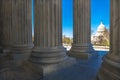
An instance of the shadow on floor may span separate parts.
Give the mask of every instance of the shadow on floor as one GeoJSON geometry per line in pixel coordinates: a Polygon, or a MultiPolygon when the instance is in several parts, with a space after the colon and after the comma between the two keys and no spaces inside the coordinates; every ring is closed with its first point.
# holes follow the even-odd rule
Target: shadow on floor
{"type": "Polygon", "coordinates": [[[61,69],[58,71],[54,71],[54,72],[47,75],[48,77],[49,75],[49,79],[44,79],[47,80],[59,80],[57,79],[62,80],[95,80],[96,78],[97,73],[100,67],[102,62],[102,57],[108,52],[106,51],[97,51],[98,56],[96,57],[91,58],[93,59],[85,60],[80,60],[80,59],[75,61],[77,62],[75,64],[65,68],[61,69]]]}

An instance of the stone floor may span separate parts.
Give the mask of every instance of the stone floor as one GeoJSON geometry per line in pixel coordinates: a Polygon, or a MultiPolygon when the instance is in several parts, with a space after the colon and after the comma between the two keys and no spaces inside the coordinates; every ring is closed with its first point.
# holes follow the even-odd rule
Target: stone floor
{"type": "MultiPolygon", "coordinates": [[[[91,59],[84,61],[86,60],[75,60],[77,61],[73,64],[69,66],[63,68],[56,71],[51,72],[50,75],[46,75],[48,76],[47,78],[49,79],[43,79],[46,80],[95,80],[96,76],[97,73],[99,68],[100,68],[102,60],[102,57],[108,52],[106,51],[97,51],[98,56],[91,59]]],[[[22,67],[16,66],[15,67],[14,63],[11,63],[10,60],[11,60],[10,58],[7,62],[7,60],[4,60],[7,58],[2,59],[1,57],[2,60],[0,60],[1,61],[3,61],[1,62],[0,62],[2,66],[0,66],[0,80],[42,80],[41,78],[43,77],[40,71],[32,65],[31,65],[28,63],[23,64],[22,67]],[[6,61],[6,62],[2,62],[4,61],[6,61]],[[4,65],[6,66],[3,66],[4,65]]],[[[65,67],[68,64],[63,63],[65,67]]],[[[69,62],[70,61],[66,62],[69,63],[69,62]]]]}
{"type": "MultiPolygon", "coordinates": [[[[98,57],[95,57],[91,59],[84,61],[86,60],[77,60],[75,64],[60,70],[56,72],[50,74],[50,76],[53,76],[54,74],[54,78],[52,77],[53,78],[49,77],[49,79],[50,80],[59,80],[57,79],[62,80],[95,80],[96,79],[96,75],[98,71],[99,67],[100,68],[102,60],[102,57],[108,52],[106,51],[97,51],[98,57]]],[[[48,80],[48,79],[44,79],[47,80],[48,80]]]]}

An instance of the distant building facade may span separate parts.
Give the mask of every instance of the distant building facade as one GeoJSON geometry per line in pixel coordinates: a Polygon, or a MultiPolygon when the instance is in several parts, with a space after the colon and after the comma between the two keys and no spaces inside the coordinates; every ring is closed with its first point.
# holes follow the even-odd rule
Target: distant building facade
{"type": "Polygon", "coordinates": [[[101,45],[106,46],[104,45],[109,45],[109,32],[106,28],[104,24],[101,22],[97,29],[97,31],[95,35],[91,35],[91,43],[94,45],[101,45]]]}

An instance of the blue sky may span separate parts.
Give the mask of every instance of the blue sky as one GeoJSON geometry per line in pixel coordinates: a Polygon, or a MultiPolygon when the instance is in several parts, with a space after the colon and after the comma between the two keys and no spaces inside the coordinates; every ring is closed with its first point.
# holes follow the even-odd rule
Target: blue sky
{"type": "MultiPolygon", "coordinates": [[[[106,27],[107,28],[109,29],[109,25],[110,21],[109,23],[110,15],[110,0],[91,0],[91,29],[92,31],[90,32],[96,33],[96,30],[101,21],[103,22],[103,23],[106,27]]],[[[63,34],[66,34],[64,35],[72,37],[73,29],[73,0],[63,0],[62,3],[62,11],[63,9],[62,14],[63,15],[62,18],[63,34]]]]}
{"type": "MultiPolygon", "coordinates": [[[[109,22],[110,18],[110,0],[91,0],[91,29],[93,33],[95,33],[97,28],[101,21],[102,21],[105,26],[109,29],[109,25],[110,21],[109,22]]],[[[73,33],[73,0],[62,0],[62,20],[63,34],[69,37],[72,37],[73,33]]]]}
{"type": "Polygon", "coordinates": [[[97,28],[101,21],[102,21],[104,25],[105,25],[107,29],[109,29],[110,19],[110,0],[91,0],[91,31],[92,29],[95,34],[97,28]]]}

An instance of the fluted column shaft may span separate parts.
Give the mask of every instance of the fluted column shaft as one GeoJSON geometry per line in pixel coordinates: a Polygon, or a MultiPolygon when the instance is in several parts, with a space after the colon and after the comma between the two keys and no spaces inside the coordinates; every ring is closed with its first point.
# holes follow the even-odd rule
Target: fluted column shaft
{"type": "MultiPolygon", "coordinates": [[[[2,34],[1,36],[2,32],[2,27],[0,27],[0,53],[2,53],[2,44],[1,39],[2,41],[2,34]]],[[[0,23],[1,25],[1,21],[0,23]]],[[[1,7],[0,6],[0,8],[1,8],[1,7]]]]}
{"type": "Polygon", "coordinates": [[[4,52],[7,52],[5,51],[9,52],[10,50],[11,45],[12,47],[12,0],[1,0],[0,3],[0,23],[1,31],[3,32],[0,33],[1,37],[1,44],[4,49],[4,52]]]}
{"type": "Polygon", "coordinates": [[[91,44],[90,37],[91,33],[90,20],[90,0],[73,0],[74,18],[73,23],[74,21],[74,25],[73,38],[73,43],[72,47],[70,51],[70,56],[84,58],[88,58],[90,53],[94,52],[94,51],[91,44]]]}
{"type": "Polygon", "coordinates": [[[99,80],[120,80],[120,25],[119,27],[120,23],[120,0],[111,0],[111,9],[110,7],[111,11],[111,15],[110,18],[111,16],[110,25],[110,51],[103,59],[102,67],[101,68],[98,74],[98,76],[99,80]]]}
{"type": "Polygon", "coordinates": [[[65,50],[62,46],[62,24],[61,17],[62,19],[61,13],[62,15],[61,10],[61,0],[34,0],[34,4],[35,18],[34,33],[35,31],[34,36],[35,34],[34,42],[34,46],[32,54],[31,61],[38,63],[44,63],[42,64],[50,63],[54,63],[62,61],[65,59],[65,50]]]}
{"type": "Polygon", "coordinates": [[[41,47],[42,48],[51,47],[62,46],[61,38],[62,34],[61,25],[62,27],[61,22],[61,0],[56,1],[56,0],[49,1],[47,0],[35,0],[35,46],[41,47]]]}
{"type": "Polygon", "coordinates": [[[118,56],[120,55],[119,50],[120,44],[119,40],[120,42],[120,31],[119,33],[120,27],[119,29],[120,22],[119,24],[120,20],[120,9],[119,11],[120,7],[119,4],[120,6],[120,1],[114,0],[115,1],[111,0],[111,15],[110,18],[111,16],[110,25],[110,54],[117,55],[115,56],[119,55],[118,56]]]}
{"type": "Polygon", "coordinates": [[[13,58],[23,60],[28,58],[29,54],[30,56],[31,48],[33,47],[32,38],[32,28],[31,23],[32,25],[31,14],[32,13],[31,9],[32,11],[31,6],[31,0],[13,0],[12,4],[13,8],[12,13],[13,17],[12,15],[12,25],[13,29],[12,27],[13,32],[12,33],[14,45],[13,43],[13,48],[12,52],[13,50],[13,54],[15,57],[13,58]]]}
{"type": "Polygon", "coordinates": [[[1,15],[1,11],[2,7],[0,2],[0,27],[1,25],[0,30],[0,53],[2,53],[2,47],[1,42],[2,44],[1,40],[2,42],[1,38],[2,40],[2,27],[1,22],[2,24],[1,15]]]}
{"type": "Polygon", "coordinates": [[[1,40],[1,31],[2,31],[0,26],[0,53],[2,53],[2,49],[1,40]]]}
{"type": "Polygon", "coordinates": [[[90,43],[90,35],[87,34],[90,34],[90,30],[91,32],[90,27],[90,0],[74,0],[74,4],[73,2],[74,6],[74,21],[73,19],[74,24],[74,28],[73,41],[74,44],[86,43],[90,43]]]}

